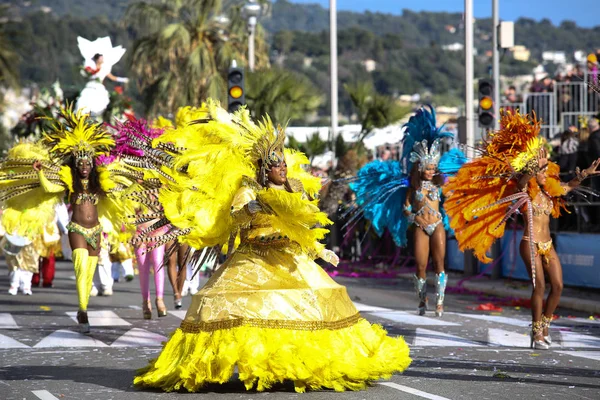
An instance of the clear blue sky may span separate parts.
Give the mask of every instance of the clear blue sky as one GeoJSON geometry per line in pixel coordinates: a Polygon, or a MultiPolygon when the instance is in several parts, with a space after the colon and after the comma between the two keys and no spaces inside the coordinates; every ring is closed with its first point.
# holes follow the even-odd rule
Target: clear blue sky
{"type": "MultiPolygon", "coordinates": [[[[564,20],[571,20],[584,27],[592,27],[600,25],[600,0],[499,0],[500,18],[507,21],[516,21],[520,16],[538,20],[546,18],[557,24],[564,20]]],[[[464,12],[464,0],[337,0],[338,10],[363,11],[368,10],[396,14],[400,14],[404,8],[414,11],[431,11],[464,12]]],[[[476,18],[491,17],[491,0],[474,0],[474,14],[476,18]]],[[[329,9],[329,0],[289,0],[296,3],[317,3],[329,9]]]]}

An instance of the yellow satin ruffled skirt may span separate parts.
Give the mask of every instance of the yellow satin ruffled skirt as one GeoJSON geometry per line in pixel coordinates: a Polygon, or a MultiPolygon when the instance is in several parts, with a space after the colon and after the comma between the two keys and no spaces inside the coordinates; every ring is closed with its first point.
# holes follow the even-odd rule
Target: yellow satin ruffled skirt
{"type": "Polygon", "coordinates": [[[134,381],[135,385],[159,388],[166,391],[180,390],[197,391],[209,383],[226,383],[232,376],[237,365],[240,379],[248,389],[265,390],[280,382],[293,381],[297,392],[326,388],[338,391],[364,389],[370,381],[389,377],[394,373],[404,371],[410,364],[409,349],[402,337],[390,338],[381,326],[371,324],[360,316],[347,294],[345,287],[336,283],[313,261],[305,255],[274,249],[253,249],[242,246],[213,276],[201,291],[196,294],[180,328],[173,333],[158,358],[154,360],[138,374],[134,381]]]}

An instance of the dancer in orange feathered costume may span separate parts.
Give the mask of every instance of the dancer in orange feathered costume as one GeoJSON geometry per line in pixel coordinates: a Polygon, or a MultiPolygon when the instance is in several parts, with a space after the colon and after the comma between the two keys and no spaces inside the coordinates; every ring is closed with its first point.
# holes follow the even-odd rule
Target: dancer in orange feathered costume
{"type": "Polygon", "coordinates": [[[486,142],[481,150],[481,156],[464,165],[455,176],[443,187],[447,200],[444,206],[449,217],[461,251],[471,249],[479,260],[486,263],[493,261],[486,255],[494,241],[503,236],[507,219],[520,212],[525,216],[525,232],[520,245],[520,253],[532,279],[532,321],[531,346],[537,349],[548,349],[552,343],[548,332],[553,313],[559,302],[562,289],[562,268],[550,236],[550,216],[557,218],[565,203],[564,195],[574,190],[588,194],[594,194],[591,190],[579,185],[587,176],[599,174],[600,159],[593,162],[590,167],[582,171],[577,170],[576,178],[566,184],[559,181],[559,168],[557,164],[548,161],[543,138],[539,137],[540,123],[533,117],[510,112],[505,112],[500,123],[503,128],[490,136],[490,141],[486,142]],[[543,300],[545,289],[544,271],[548,274],[551,288],[544,311],[543,300]]]}

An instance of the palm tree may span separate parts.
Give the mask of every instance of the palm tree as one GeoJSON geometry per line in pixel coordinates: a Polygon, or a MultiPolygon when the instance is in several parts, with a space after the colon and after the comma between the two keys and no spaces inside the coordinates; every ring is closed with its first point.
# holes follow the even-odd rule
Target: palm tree
{"type": "MultiPolygon", "coordinates": [[[[2,29],[0,29],[0,86],[11,87],[15,89],[19,89],[19,56],[13,49],[7,38],[6,32],[2,29]]],[[[0,7],[0,18],[4,15],[8,6],[6,5],[0,7]]]]}
{"type": "MultiPolygon", "coordinates": [[[[233,59],[244,65],[246,61],[247,38],[246,25],[240,14],[241,1],[226,1],[224,5],[221,0],[161,0],[153,3],[137,2],[128,7],[124,21],[135,30],[138,37],[134,44],[131,59],[131,67],[144,98],[147,112],[154,115],[158,112],[173,112],[178,107],[185,105],[198,105],[207,98],[223,99],[226,93],[225,74],[233,59]],[[223,12],[228,13],[228,18],[224,18],[223,12]]],[[[267,46],[264,39],[264,31],[259,26],[256,33],[256,67],[268,66],[267,46]]]]}
{"type": "Polygon", "coordinates": [[[314,113],[323,102],[323,96],[315,86],[305,77],[296,73],[276,68],[266,70],[264,69],[247,74],[246,83],[247,92],[246,99],[249,107],[255,118],[267,114],[272,118],[275,123],[286,124],[291,120],[305,120],[308,114],[314,113]]]}
{"type": "Polygon", "coordinates": [[[396,122],[412,110],[411,108],[398,105],[393,97],[378,94],[373,86],[371,82],[358,82],[351,85],[346,84],[344,87],[350,96],[356,111],[358,119],[361,124],[361,133],[357,141],[360,144],[368,134],[375,128],[381,128],[396,122]]]}

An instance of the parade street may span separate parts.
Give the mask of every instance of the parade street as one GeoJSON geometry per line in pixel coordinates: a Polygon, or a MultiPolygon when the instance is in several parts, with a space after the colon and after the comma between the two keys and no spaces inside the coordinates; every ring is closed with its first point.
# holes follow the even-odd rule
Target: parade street
{"type": "Polygon", "coordinates": [[[530,314],[527,308],[504,307],[504,311],[494,313],[471,310],[480,300],[471,295],[446,293],[446,312],[442,318],[436,318],[431,310],[424,318],[416,315],[416,301],[411,282],[342,278],[337,281],[347,286],[350,296],[364,317],[385,327],[391,335],[403,335],[410,346],[413,363],[403,375],[392,376],[389,380],[376,382],[366,391],[338,393],[328,390],[296,394],[291,385],[281,385],[268,392],[247,392],[239,381],[207,388],[202,394],[170,393],[135,388],[132,384],[134,373],[159,353],[161,343],[180,324],[191,297],[184,297],[184,309],[174,312],[170,291],[164,296],[170,314],[158,320],[155,310],[152,321],[142,319],[139,281],[115,283],[113,297],[91,297],[89,314],[92,331],[87,335],[78,333],[75,318],[77,299],[71,263],[58,262],[54,288],[33,288],[33,296],[9,296],[6,275],[1,277],[0,310],[0,400],[43,399],[105,400],[134,399],[350,399],[597,399],[600,388],[600,322],[575,311],[559,309],[560,318],[552,325],[553,346],[549,351],[529,349],[530,314]]]}

